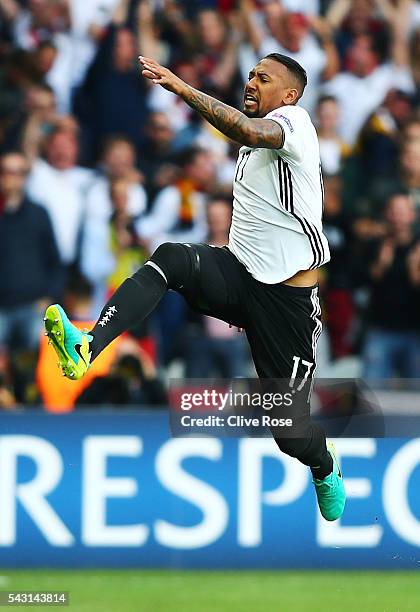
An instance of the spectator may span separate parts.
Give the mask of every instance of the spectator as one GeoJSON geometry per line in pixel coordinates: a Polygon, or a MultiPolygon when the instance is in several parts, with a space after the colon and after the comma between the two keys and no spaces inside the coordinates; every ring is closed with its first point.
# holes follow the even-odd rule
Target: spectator
{"type": "Polygon", "coordinates": [[[158,375],[152,360],[143,349],[141,349],[135,341],[127,338],[121,341],[118,347],[116,358],[108,375],[95,378],[89,386],[79,396],[77,400],[77,407],[96,405],[107,406],[130,406],[134,408],[146,406],[166,406],[168,401],[164,386],[158,375]]]}
{"type": "MultiPolygon", "coordinates": [[[[186,378],[206,378],[210,376],[219,376],[225,378],[232,378],[246,375],[250,368],[250,359],[249,352],[245,337],[235,328],[229,326],[224,322],[212,317],[202,316],[204,317],[195,317],[195,321],[189,325],[185,349],[186,367],[186,378]]],[[[228,242],[229,229],[231,224],[232,206],[227,200],[216,198],[209,202],[207,210],[209,232],[207,242],[214,246],[225,246],[228,242]]]]}
{"type": "Polygon", "coordinates": [[[71,55],[70,18],[68,3],[64,0],[30,0],[26,9],[9,13],[9,20],[13,22],[13,37],[17,46],[30,52],[33,60],[34,76],[40,82],[48,83],[53,89],[61,112],[68,113],[70,109],[69,101],[72,84],[72,78],[71,65],[69,59],[71,55]]]}
{"type": "Polygon", "coordinates": [[[342,191],[342,181],[339,175],[326,176],[324,181],[325,203],[323,224],[325,233],[328,239],[331,253],[331,261],[323,271],[322,282],[326,316],[326,327],[329,336],[331,356],[335,359],[347,356],[352,352],[354,340],[355,306],[351,291],[353,283],[351,261],[351,226],[350,221],[343,206],[342,191]]]}
{"type": "Polygon", "coordinates": [[[390,197],[385,210],[385,218],[388,228],[387,236],[375,246],[367,267],[369,277],[368,281],[371,293],[370,306],[370,325],[366,338],[363,356],[365,369],[364,374],[368,379],[385,379],[397,376],[408,378],[418,378],[420,374],[420,246],[419,237],[415,235],[413,229],[415,214],[412,198],[404,193],[398,193],[390,197]]]}
{"type": "Polygon", "coordinates": [[[146,115],[146,86],[144,80],[140,78],[137,63],[138,49],[135,34],[125,25],[128,14],[128,0],[120,0],[107,33],[99,45],[98,51],[79,93],[76,108],[84,129],[90,136],[93,154],[98,155],[100,143],[109,135],[120,133],[131,139],[137,146],[141,144],[140,138],[146,115]]]}
{"type": "MultiPolygon", "coordinates": [[[[404,138],[400,152],[399,161],[396,170],[380,180],[375,181],[370,183],[370,189],[372,216],[376,217],[382,213],[382,202],[387,199],[393,192],[402,190],[408,191],[413,199],[416,216],[416,227],[420,230],[420,141],[416,138],[404,138]]],[[[415,133],[415,127],[410,127],[408,134],[415,133]]]]}
{"type": "Polygon", "coordinates": [[[56,125],[58,120],[56,113],[54,93],[48,85],[40,84],[35,84],[28,87],[25,91],[25,103],[23,108],[18,107],[5,132],[3,146],[5,150],[14,150],[21,149],[30,162],[40,155],[42,143],[56,125]]]}
{"type": "Polygon", "coordinates": [[[142,177],[136,167],[136,150],[133,142],[128,138],[122,135],[114,135],[105,140],[100,166],[100,172],[92,183],[87,194],[86,213],[88,222],[99,222],[103,220],[107,221],[113,210],[113,206],[110,196],[110,185],[112,181],[123,180],[128,182],[128,210],[131,216],[138,216],[146,210],[146,193],[141,183],[142,177]]]}
{"type": "Polygon", "coordinates": [[[346,69],[347,55],[349,48],[353,43],[356,37],[360,35],[366,35],[374,37],[375,41],[379,46],[384,47],[386,40],[386,24],[376,9],[382,4],[382,9],[384,4],[383,0],[333,0],[328,7],[326,14],[326,19],[335,32],[335,37],[341,60],[343,69],[346,69]]]}
{"type": "Polygon", "coordinates": [[[402,132],[402,141],[407,143],[416,142],[420,142],[420,116],[415,116],[407,122],[403,127],[402,132]]]}
{"type": "Polygon", "coordinates": [[[339,119],[340,110],[336,99],[332,96],[323,96],[318,100],[317,111],[317,129],[320,148],[321,165],[323,173],[330,176],[337,175],[341,170],[344,159],[349,155],[350,151],[349,147],[344,143],[337,133],[337,127],[339,119]]]}
{"type": "Polygon", "coordinates": [[[109,192],[108,196],[112,207],[110,213],[107,217],[98,218],[93,216],[86,225],[83,241],[81,263],[81,269],[94,288],[94,311],[95,317],[100,311],[100,306],[107,297],[109,293],[115,291],[124,279],[131,276],[145,260],[146,256],[145,251],[141,247],[135,229],[135,218],[130,212],[129,203],[130,191],[132,186],[127,179],[113,179],[108,186],[109,192]]]}
{"type": "Polygon", "coordinates": [[[10,14],[10,19],[14,20],[14,33],[15,43],[21,48],[29,50],[37,48],[40,41],[49,40],[53,34],[65,28],[65,21],[67,14],[66,4],[63,0],[59,0],[55,2],[51,0],[30,0],[27,4],[27,8],[23,10],[19,9],[10,14]]]}
{"type": "Polygon", "coordinates": [[[207,197],[206,192],[211,187],[215,169],[209,154],[202,150],[193,148],[183,152],[178,159],[180,171],[180,175],[174,184],[164,188],[157,196],[148,215],[139,221],[136,226],[139,236],[148,245],[148,251],[153,252],[162,242],[200,242],[206,237],[207,229],[205,207],[207,197]]]}
{"type": "Polygon", "coordinates": [[[14,124],[18,119],[20,114],[24,112],[26,97],[26,90],[33,82],[33,71],[28,53],[15,49],[5,55],[2,68],[0,68],[0,139],[3,152],[7,151],[4,141],[5,135],[10,126],[14,124]]]}
{"type": "Polygon", "coordinates": [[[348,145],[354,145],[361,129],[370,115],[384,100],[388,92],[392,89],[398,89],[409,94],[414,93],[414,84],[410,70],[407,37],[406,33],[407,23],[401,22],[402,16],[394,16],[388,21],[391,33],[391,56],[389,62],[382,63],[381,52],[373,36],[368,33],[360,33],[355,36],[347,51],[346,60],[348,71],[340,73],[324,86],[325,92],[336,97],[341,109],[339,128],[340,135],[348,145]]]}
{"type": "Polygon", "coordinates": [[[404,185],[409,191],[414,201],[418,225],[420,222],[420,141],[414,139],[409,141],[403,146],[401,156],[401,179],[404,185]]]}
{"type": "Polygon", "coordinates": [[[93,288],[90,282],[82,275],[78,272],[71,274],[66,285],[63,300],[66,311],[69,315],[70,321],[77,321],[86,322],[92,320],[92,310],[93,288]]]}
{"type": "Polygon", "coordinates": [[[149,114],[145,130],[145,141],[139,155],[139,166],[145,178],[145,186],[149,201],[153,200],[159,190],[169,185],[174,180],[175,176],[176,168],[173,162],[173,146],[174,134],[169,117],[165,112],[153,112],[149,114]]]}
{"type": "Polygon", "coordinates": [[[264,35],[264,31],[253,18],[252,3],[248,0],[241,0],[241,8],[248,40],[254,50],[254,55],[246,53],[246,49],[242,48],[242,76],[244,80],[248,80],[248,73],[261,58],[273,52],[285,54],[293,58],[306,68],[308,76],[308,84],[300,101],[301,105],[311,113],[315,108],[319,85],[323,81],[327,81],[335,75],[339,67],[339,60],[329,27],[326,21],[319,17],[309,17],[301,13],[288,12],[277,2],[269,2],[264,8],[269,35],[264,35]],[[245,52],[247,59],[243,59],[245,52]]]}
{"type": "Polygon", "coordinates": [[[82,221],[85,213],[85,198],[88,187],[92,180],[92,172],[77,165],[78,151],[78,135],[74,129],[65,129],[58,127],[48,137],[45,146],[45,159],[37,158],[33,164],[29,177],[27,187],[27,193],[32,200],[42,205],[50,214],[62,261],[68,266],[76,261],[82,221]]]}
{"type": "Polygon", "coordinates": [[[22,154],[10,152],[0,157],[0,267],[2,281],[0,291],[0,346],[14,349],[35,351],[38,346],[42,323],[42,313],[47,305],[60,294],[61,270],[58,252],[49,217],[44,209],[32,203],[24,194],[25,181],[28,171],[28,162],[22,154]]]}
{"type": "Polygon", "coordinates": [[[235,143],[227,138],[205,120],[201,120],[189,124],[189,126],[178,133],[174,141],[174,146],[176,150],[183,150],[189,147],[199,148],[208,152],[215,166],[215,182],[217,185],[217,191],[224,191],[228,194],[232,194],[232,185],[235,174],[238,151],[240,147],[235,143]]]}
{"type": "Polygon", "coordinates": [[[235,76],[237,69],[237,54],[239,38],[233,28],[229,29],[227,21],[216,10],[204,9],[197,14],[198,55],[199,69],[205,77],[203,84],[206,90],[213,92],[218,97],[228,101],[234,99],[233,87],[235,83],[235,76]]]}
{"type": "MultiPolygon", "coordinates": [[[[172,129],[176,132],[190,127],[194,127],[194,123],[197,119],[191,108],[181,99],[173,93],[162,88],[153,87],[149,92],[148,101],[149,110],[157,112],[164,112],[170,119],[172,129]]],[[[183,59],[177,62],[174,68],[177,75],[183,80],[198,89],[203,89],[198,64],[194,56],[190,59],[183,59]]]]}
{"type": "Polygon", "coordinates": [[[4,351],[0,350],[0,409],[8,410],[12,410],[18,407],[17,401],[13,391],[13,380],[11,374],[11,369],[7,353],[4,351]]]}
{"type": "Polygon", "coordinates": [[[359,161],[362,172],[362,180],[364,185],[369,185],[373,182],[379,181],[393,173],[398,165],[399,143],[399,137],[403,126],[408,120],[412,111],[411,99],[403,92],[391,90],[387,95],[383,103],[369,118],[361,132],[357,146],[359,161]]]}
{"type": "MultiPolygon", "coordinates": [[[[71,78],[70,83],[71,87],[77,87],[83,80],[89,67],[95,56],[97,45],[106,32],[106,29],[110,22],[119,0],[90,0],[87,2],[84,0],[70,0],[69,5],[70,33],[71,37],[68,47],[69,52],[66,64],[70,72],[71,78]]],[[[67,71],[67,80],[69,75],[67,71]]]]}

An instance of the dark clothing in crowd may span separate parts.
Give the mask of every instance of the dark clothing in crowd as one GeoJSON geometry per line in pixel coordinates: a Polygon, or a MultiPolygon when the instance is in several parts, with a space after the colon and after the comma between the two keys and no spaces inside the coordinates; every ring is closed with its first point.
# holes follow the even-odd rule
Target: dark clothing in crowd
{"type": "Polygon", "coordinates": [[[156,379],[150,380],[146,379],[140,384],[133,384],[133,380],[129,380],[123,376],[115,375],[111,375],[106,377],[98,377],[93,380],[92,384],[81,393],[77,401],[77,407],[97,405],[112,406],[130,406],[134,408],[142,406],[163,406],[167,405],[167,398],[165,390],[160,380],[156,379]]]}
{"type": "Polygon", "coordinates": [[[9,308],[34,302],[39,299],[47,296],[54,299],[59,294],[62,281],[62,271],[59,255],[51,223],[47,212],[41,207],[25,199],[18,209],[10,212],[5,210],[0,211],[0,308],[9,308]]]}
{"type": "MultiPolygon", "coordinates": [[[[407,257],[418,241],[416,238],[410,244],[396,247],[392,263],[380,280],[371,280],[370,322],[372,326],[386,330],[399,331],[420,331],[420,292],[418,287],[414,287],[409,277],[407,262],[407,257]]],[[[376,260],[381,243],[373,248],[371,263],[376,260]]]]}
{"type": "Polygon", "coordinates": [[[106,136],[118,134],[123,134],[131,139],[137,146],[141,145],[142,128],[146,114],[146,90],[145,79],[140,78],[138,66],[134,63],[130,70],[122,72],[116,69],[113,65],[112,55],[117,31],[115,27],[111,26],[97,53],[96,57],[87,75],[85,82],[79,91],[75,100],[76,112],[84,128],[88,132],[94,156],[98,154],[100,146],[106,136]]]}

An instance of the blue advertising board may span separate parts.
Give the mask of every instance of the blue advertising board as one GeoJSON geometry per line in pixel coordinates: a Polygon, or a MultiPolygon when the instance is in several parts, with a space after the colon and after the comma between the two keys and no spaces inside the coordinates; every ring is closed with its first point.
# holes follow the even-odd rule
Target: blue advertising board
{"type": "Polygon", "coordinates": [[[327,523],[319,515],[308,469],[279,452],[273,440],[266,438],[170,438],[166,412],[135,413],[131,412],[85,412],[61,416],[31,413],[0,415],[0,566],[5,567],[120,567],[267,568],[271,567],[344,568],[403,568],[420,569],[420,438],[390,439],[360,438],[335,440],[341,458],[348,498],[345,514],[339,522],[327,523]]]}

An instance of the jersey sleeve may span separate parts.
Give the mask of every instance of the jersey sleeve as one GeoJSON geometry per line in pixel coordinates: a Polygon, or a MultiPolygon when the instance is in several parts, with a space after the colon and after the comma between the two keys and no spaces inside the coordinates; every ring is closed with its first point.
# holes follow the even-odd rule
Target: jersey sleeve
{"type": "Polygon", "coordinates": [[[300,107],[290,106],[285,106],[274,110],[267,114],[265,118],[275,121],[282,127],[284,134],[284,139],[283,146],[278,151],[279,154],[292,159],[297,162],[302,161],[305,143],[306,111],[300,107]]]}

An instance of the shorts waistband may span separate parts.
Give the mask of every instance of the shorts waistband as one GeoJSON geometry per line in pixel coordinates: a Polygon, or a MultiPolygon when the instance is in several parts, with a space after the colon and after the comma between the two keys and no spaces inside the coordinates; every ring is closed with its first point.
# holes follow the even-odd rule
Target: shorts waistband
{"type": "Polygon", "coordinates": [[[271,285],[260,283],[262,285],[266,287],[271,287],[278,291],[286,293],[291,294],[310,297],[313,291],[315,290],[319,291],[319,285],[318,283],[312,286],[306,287],[298,287],[289,285],[285,285],[283,282],[271,285]]]}

